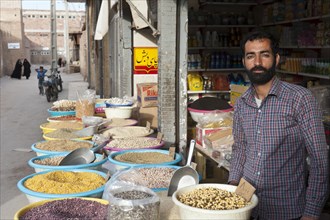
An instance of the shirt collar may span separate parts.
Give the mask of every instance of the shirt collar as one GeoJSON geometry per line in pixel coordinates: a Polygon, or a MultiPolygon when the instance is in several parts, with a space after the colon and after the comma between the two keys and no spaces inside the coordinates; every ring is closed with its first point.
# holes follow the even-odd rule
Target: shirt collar
{"type": "MultiPolygon", "coordinates": [[[[251,105],[252,106],[256,105],[255,104],[255,90],[252,84],[247,91],[242,95],[242,98],[246,103],[251,105]]],[[[281,81],[275,76],[273,81],[272,86],[267,96],[272,96],[279,97],[281,93],[281,81]]]]}

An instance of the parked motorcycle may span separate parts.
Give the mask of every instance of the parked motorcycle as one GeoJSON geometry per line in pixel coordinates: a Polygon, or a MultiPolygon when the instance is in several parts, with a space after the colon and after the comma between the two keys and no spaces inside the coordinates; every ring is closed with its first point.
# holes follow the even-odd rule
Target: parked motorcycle
{"type": "Polygon", "coordinates": [[[43,85],[45,89],[45,93],[47,101],[50,102],[56,101],[58,98],[58,84],[56,83],[55,74],[51,74],[51,75],[46,76],[44,81],[43,84],[43,85]]]}

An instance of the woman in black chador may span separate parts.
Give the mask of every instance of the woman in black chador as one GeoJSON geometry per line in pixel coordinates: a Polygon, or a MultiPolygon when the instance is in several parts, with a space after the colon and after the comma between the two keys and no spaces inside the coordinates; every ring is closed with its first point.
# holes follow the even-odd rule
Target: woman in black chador
{"type": "Polygon", "coordinates": [[[24,69],[23,77],[24,76],[27,78],[25,79],[29,79],[31,72],[31,65],[28,61],[27,59],[24,59],[23,63],[24,69]]]}
{"type": "Polygon", "coordinates": [[[11,78],[14,78],[21,79],[22,69],[22,63],[20,59],[18,59],[15,65],[15,68],[11,76],[11,78]]]}

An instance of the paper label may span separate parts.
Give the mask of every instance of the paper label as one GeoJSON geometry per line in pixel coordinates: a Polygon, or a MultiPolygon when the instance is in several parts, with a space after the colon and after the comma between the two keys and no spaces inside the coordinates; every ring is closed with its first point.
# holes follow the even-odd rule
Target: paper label
{"type": "Polygon", "coordinates": [[[146,127],[149,131],[151,127],[151,125],[149,121],[148,120],[146,123],[146,127]]]}
{"type": "Polygon", "coordinates": [[[248,202],[250,201],[256,189],[248,182],[243,178],[242,177],[237,188],[236,189],[235,193],[241,196],[248,202]]]}
{"type": "Polygon", "coordinates": [[[157,137],[158,142],[160,143],[162,141],[163,135],[161,132],[158,132],[157,137]]]}
{"type": "Polygon", "coordinates": [[[174,159],[175,153],[175,146],[173,146],[169,148],[169,156],[174,159]]]}
{"type": "Polygon", "coordinates": [[[191,162],[190,166],[195,170],[196,170],[197,164],[198,163],[192,162],[191,162]]]}

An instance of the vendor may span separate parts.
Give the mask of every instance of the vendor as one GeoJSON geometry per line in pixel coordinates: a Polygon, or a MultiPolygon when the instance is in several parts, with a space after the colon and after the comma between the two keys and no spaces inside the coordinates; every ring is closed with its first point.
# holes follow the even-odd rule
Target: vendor
{"type": "Polygon", "coordinates": [[[309,90],[298,85],[290,84],[279,80],[275,75],[275,68],[280,60],[278,44],[272,35],[264,32],[253,32],[246,36],[241,45],[243,57],[242,61],[252,85],[237,101],[235,105],[233,130],[234,140],[232,160],[229,179],[230,184],[237,185],[240,179],[244,178],[255,187],[259,202],[252,214],[255,219],[263,220],[278,219],[290,219],[313,220],[319,218],[327,198],[328,182],[329,175],[327,146],[322,121],[322,115],[318,103],[309,90]],[[308,155],[310,159],[310,168],[308,171],[306,159],[308,155]]]}

